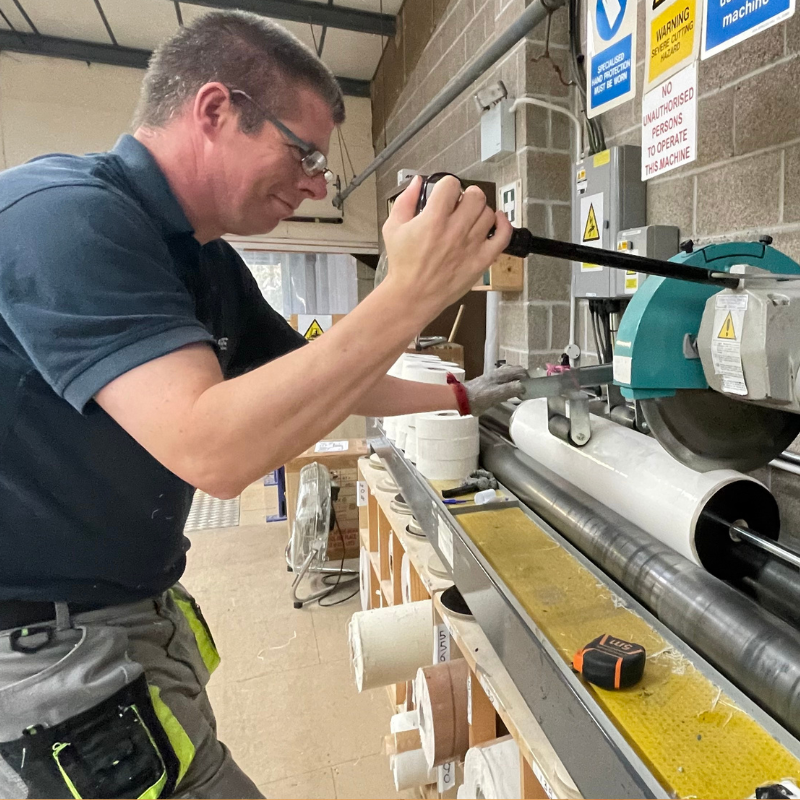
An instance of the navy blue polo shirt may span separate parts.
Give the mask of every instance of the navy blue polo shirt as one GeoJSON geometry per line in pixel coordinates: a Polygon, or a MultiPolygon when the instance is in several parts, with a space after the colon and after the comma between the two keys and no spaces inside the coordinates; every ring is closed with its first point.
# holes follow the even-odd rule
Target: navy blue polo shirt
{"type": "Polygon", "coordinates": [[[172,585],[183,573],[188,542],[182,533],[194,489],[159,463],[94,402],[93,398],[100,389],[126,371],[191,343],[206,342],[216,350],[225,378],[233,377],[301,346],[305,341],[264,300],[252,275],[232,247],[220,239],[201,247],[164,175],[146,148],[131,136],[123,136],[111,152],[83,156],[51,155],[0,173],[0,598],[114,604],[152,597],[172,585]]]}

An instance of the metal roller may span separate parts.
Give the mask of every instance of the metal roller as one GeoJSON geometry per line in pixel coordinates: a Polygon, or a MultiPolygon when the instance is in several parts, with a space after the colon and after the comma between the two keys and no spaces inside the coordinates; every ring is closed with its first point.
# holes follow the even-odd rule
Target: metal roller
{"type": "MultiPolygon", "coordinates": [[[[630,592],[676,634],[694,648],[797,737],[800,733],[800,634],[747,597],[688,560],[522,453],[511,443],[484,427],[481,431],[481,462],[511,491],[630,592]]],[[[502,413],[494,416],[494,426],[502,426],[502,413]]]]}

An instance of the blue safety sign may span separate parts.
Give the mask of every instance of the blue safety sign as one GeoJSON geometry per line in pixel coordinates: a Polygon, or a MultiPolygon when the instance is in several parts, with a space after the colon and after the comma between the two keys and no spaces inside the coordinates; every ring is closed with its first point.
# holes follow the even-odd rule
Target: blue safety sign
{"type": "Polygon", "coordinates": [[[587,113],[590,118],[635,97],[636,9],[636,0],[590,0],[587,4],[588,53],[587,88],[587,113]]]}
{"type": "Polygon", "coordinates": [[[706,59],[792,16],[795,9],[795,0],[705,0],[705,8],[701,58],[706,59]]]}

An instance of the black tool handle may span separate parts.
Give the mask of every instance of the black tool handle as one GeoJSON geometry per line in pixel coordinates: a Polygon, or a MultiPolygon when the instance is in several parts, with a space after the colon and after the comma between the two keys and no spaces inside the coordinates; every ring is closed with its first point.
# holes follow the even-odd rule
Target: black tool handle
{"type": "Polygon", "coordinates": [[[478,491],[479,487],[477,481],[465,483],[457,487],[450,489],[446,489],[442,491],[442,497],[448,499],[471,493],[472,492],[478,491]]]}
{"type": "Polygon", "coordinates": [[[713,277],[713,270],[630,254],[624,251],[609,250],[536,236],[524,228],[514,228],[511,240],[504,253],[522,258],[531,255],[541,255],[568,260],[595,264],[615,269],[629,270],[646,274],[723,287],[736,288],[739,282],[737,278],[713,277]]]}

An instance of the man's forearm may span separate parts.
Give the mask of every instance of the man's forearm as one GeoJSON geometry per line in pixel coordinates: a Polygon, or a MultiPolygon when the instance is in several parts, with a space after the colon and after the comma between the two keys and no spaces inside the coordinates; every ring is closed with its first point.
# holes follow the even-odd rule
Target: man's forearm
{"type": "Polygon", "coordinates": [[[414,382],[388,376],[382,378],[359,399],[352,413],[368,416],[391,416],[457,408],[455,394],[449,386],[414,382]]]}

